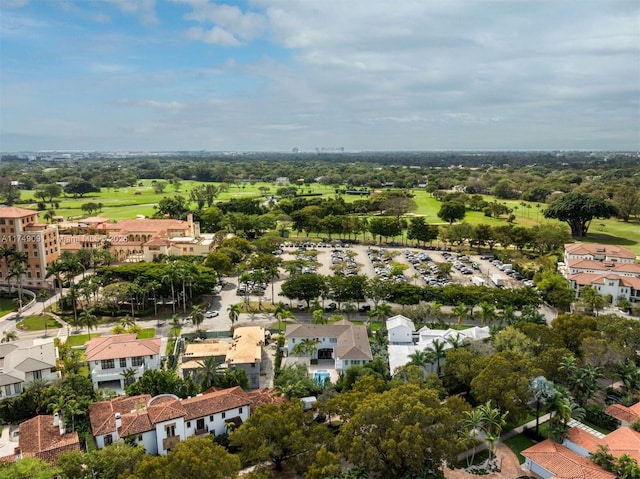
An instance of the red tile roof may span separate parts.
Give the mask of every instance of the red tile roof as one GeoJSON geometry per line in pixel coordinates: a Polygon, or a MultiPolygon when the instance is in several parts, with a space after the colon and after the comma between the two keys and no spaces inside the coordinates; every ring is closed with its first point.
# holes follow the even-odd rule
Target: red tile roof
{"type": "Polygon", "coordinates": [[[186,416],[186,409],[182,406],[181,401],[172,395],[161,395],[153,398],[149,403],[147,409],[151,423],[155,424],[186,416]]]}
{"type": "Polygon", "coordinates": [[[89,340],[86,344],[85,356],[87,361],[95,361],[109,359],[114,359],[152,355],[158,355],[160,351],[161,338],[144,339],[138,340],[135,334],[123,334],[121,335],[101,336],[89,340]]]}
{"type": "Polygon", "coordinates": [[[51,463],[55,463],[59,455],[67,451],[80,450],[79,438],[77,432],[66,433],[61,436],[59,426],[53,426],[54,417],[49,415],[40,415],[20,424],[19,446],[24,456],[34,456],[51,463]]]}
{"type": "Polygon", "coordinates": [[[605,409],[605,413],[623,422],[631,423],[637,419],[640,419],[640,402],[635,404],[630,407],[627,407],[621,404],[612,404],[605,409]]]}
{"type": "Polygon", "coordinates": [[[553,478],[562,479],[616,479],[615,475],[606,471],[588,459],[583,457],[564,446],[547,439],[523,451],[522,455],[526,457],[551,473],[553,478]]]}
{"type": "Polygon", "coordinates": [[[257,408],[263,405],[274,404],[278,405],[285,401],[286,397],[282,396],[280,392],[274,388],[263,388],[259,389],[253,390],[246,392],[251,401],[251,410],[253,411],[257,408]]]}
{"type": "Polygon", "coordinates": [[[38,212],[33,210],[21,208],[10,206],[0,206],[0,218],[21,218],[33,215],[37,215],[38,212]]]}
{"type": "Polygon", "coordinates": [[[617,457],[626,454],[632,457],[640,464],[640,433],[637,432],[628,427],[620,427],[600,440],[602,444],[608,446],[610,453],[617,457]]]}
{"type": "Polygon", "coordinates": [[[233,388],[220,390],[182,400],[182,405],[187,413],[185,419],[187,421],[245,406],[251,406],[251,399],[247,393],[238,386],[233,388]]]}
{"type": "Polygon", "coordinates": [[[94,436],[98,436],[115,432],[116,428],[115,421],[115,413],[120,413],[121,417],[141,409],[144,410],[148,402],[152,397],[148,394],[134,396],[125,396],[114,399],[110,401],[100,401],[89,405],[89,415],[92,432],[94,436]]]}
{"type": "Polygon", "coordinates": [[[630,249],[618,246],[590,243],[573,243],[569,244],[565,244],[565,253],[573,255],[597,255],[599,256],[604,255],[610,258],[620,258],[635,259],[635,254],[630,249]]]}

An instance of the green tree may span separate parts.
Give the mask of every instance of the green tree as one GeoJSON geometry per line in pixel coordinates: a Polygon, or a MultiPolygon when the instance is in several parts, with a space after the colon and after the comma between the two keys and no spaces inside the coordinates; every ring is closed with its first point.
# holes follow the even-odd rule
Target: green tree
{"type": "Polygon", "coordinates": [[[285,461],[309,453],[315,440],[316,425],[308,420],[302,409],[301,403],[294,402],[278,405],[265,405],[260,407],[237,429],[231,433],[230,438],[231,445],[240,449],[240,456],[245,463],[252,463],[270,461],[277,471],[281,471],[285,461]]]}
{"type": "Polygon", "coordinates": [[[483,427],[486,439],[489,444],[489,460],[494,455],[495,443],[500,438],[500,434],[504,425],[506,424],[506,418],[510,411],[501,412],[500,409],[492,407],[491,401],[488,401],[477,408],[481,411],[483,422],[483,427]]]}
{"type": "Polygon", "coordinates": [[[91,329],[95,328],[99,324],[100,320],[93,312],[91,309],[86,309],[81,311],[78,318],[81,324],[87,327],[88,334],[91,335],[91,329]]]}
{"type": "Polygon", "coordinates": [[[466,448],[465,439],[459,426],[463,417],[462,412],[469,409],[461,399],[454,397],[443,403],[433,391],[421,388],[414,384],[405,384],[381,393],[370,393],[359,401],[352,416],[342,425],[337,440],[338,448],[349,462],[361,466],[378,477],[418,477],[418,475],[441,474],[441,466],[447,462],[454,462],[458,453],[466,448]]]}
{"type": "Polygon", "coordinates": [[[24,457],[20,460],[15,462],[4,464],[0,469],[0,478],[5,479],[53,479],[57,477],[57,471],[56,467],[41,459],[34,457],[24,457]]]}
{"type": "Polygon", "coordinates": [[[597,292],[595,288],[589,286],[585,286],[580,289],[580,300],[588,307],[590,312],[592,312],[597,316],[599,310],[603,307],[605,302],[603,296],[597,292]]]}
{"type": "Polygon", "coordinates": [[[604,200],[600,197],[580,192],[571,192],[562,196],[550,204],[544,212],[544,217],[557,219],[566,222],[570,226],[572,236],[577,237],[582,237],[586,236],[591,222],[593,218],[607,218],[616,215],[617,211],[615,206],[611,202],[604,200]]]}
{"type": "Polygon", "coordinates": [[[281,290],[281,294],[289,299],[295,299],[307,302],[307,308],[308,308],[312,300],[322,295],[325,289],[325,279],[321,275],[315,274],[301,274],[290,277],[282,283],[281,290]]]}
{"type": "Polygon", "coordinates": [[[224,373],[222,366],[222,362],[213,357],[206,357],[197,363],[198,367],[194,372],[194,380],[200,387],[204,391],[213,386],[219,386],[224,373]]]}
{"type": "Polygon", "coordinates": [[[465,204],[457,202],[453,201],[454,202],[445,202],[441,205],[440,209],[437,214],[438,217],[444,221],[448,222],[451,225],[456,221],[464,219],[466,212],[465,204]]]}

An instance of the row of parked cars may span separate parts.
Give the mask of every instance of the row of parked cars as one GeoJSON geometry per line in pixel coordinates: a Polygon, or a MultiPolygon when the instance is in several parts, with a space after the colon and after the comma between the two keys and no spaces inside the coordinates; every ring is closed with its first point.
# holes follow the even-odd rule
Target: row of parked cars
{"type": "Polygon", "coordinates": [[[535,287],[535,283],[518,272],[514,269],[512,264],[505,264],[501,261],[497,259],[494,259],[490,262],[498,269],[515,280],[522,281],[525,286],[535,287]]]}
{"type": "Polygon", "coordinates": [[[405,250],[403,253],[406,259],[422,277],[426,284],[430,286],[444,286],[451,283],[451,281],[447,279],[443,279],[439,278],[439,269],[435,262],[427,253],[409,250],[405,250]]]}
{"type": "Polygon", "coordinates": [[[392,263],[392,257],[387,254],[387,250],[383,248],[369,248],[367,252],[368,257],[371,262],[376,275],[383,279],[398,282],[402,282],[407,281],[403,275],[394,275],[394,269],[392,263]]]}

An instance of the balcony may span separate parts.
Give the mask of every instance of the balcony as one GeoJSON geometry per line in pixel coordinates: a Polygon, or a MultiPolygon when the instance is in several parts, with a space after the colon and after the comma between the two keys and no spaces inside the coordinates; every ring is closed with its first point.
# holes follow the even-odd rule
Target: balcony
{"type": "Polygon", "coordinates": [[[164,439],[163,440],[163,449],[165,450],[169,450],[175,447],[180,441],[180,436],[175,435],[177,436],[171,436],[164,439]]]}

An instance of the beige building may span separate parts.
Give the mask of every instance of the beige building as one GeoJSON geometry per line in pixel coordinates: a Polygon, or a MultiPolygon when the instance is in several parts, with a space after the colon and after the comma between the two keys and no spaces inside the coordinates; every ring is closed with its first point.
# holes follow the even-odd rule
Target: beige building
{"type": "MultiPolygon", "coordinates": [[[[21,280],[22,286],[28,288],[52,288],[51,280],[46,280],[47,266],[58,258],[60,250],[57,226],[38,223],[36,211],[27,209],[5,206],[0,206],[0,247],[7,247],[26,254],[27,258],[25,265],[26,271],[21,280]]],[[[8,280],[9,270],[6,259],[0,263],[0,284],[7,286],[11,283],[15,284],[16,279],[8,280]]]]}
{"type": "Polygon", "coordinates": [[[226,363],[229,369],[241,369],[245,371],[249,381],[249,387],[253,389],[260,387],[261,362],[262,358],[262,346],[264,345],[265,333],[265,328],[258,326],[251,327],[239,327],[234,329],[233,342],[226,356],[226,363]]]}
{"type": "Polygon", "coordinates": [[[187,344],[182,355],[182,363],[179,365],[183,378],[191,374],[201,366],[203,360],[208,357],[212,357],[217,361],[221,363],[225,362],[227,353],[231,350],[231,343],[229,342],[214,340],[206,340],[206,342],[187,344]]]}

